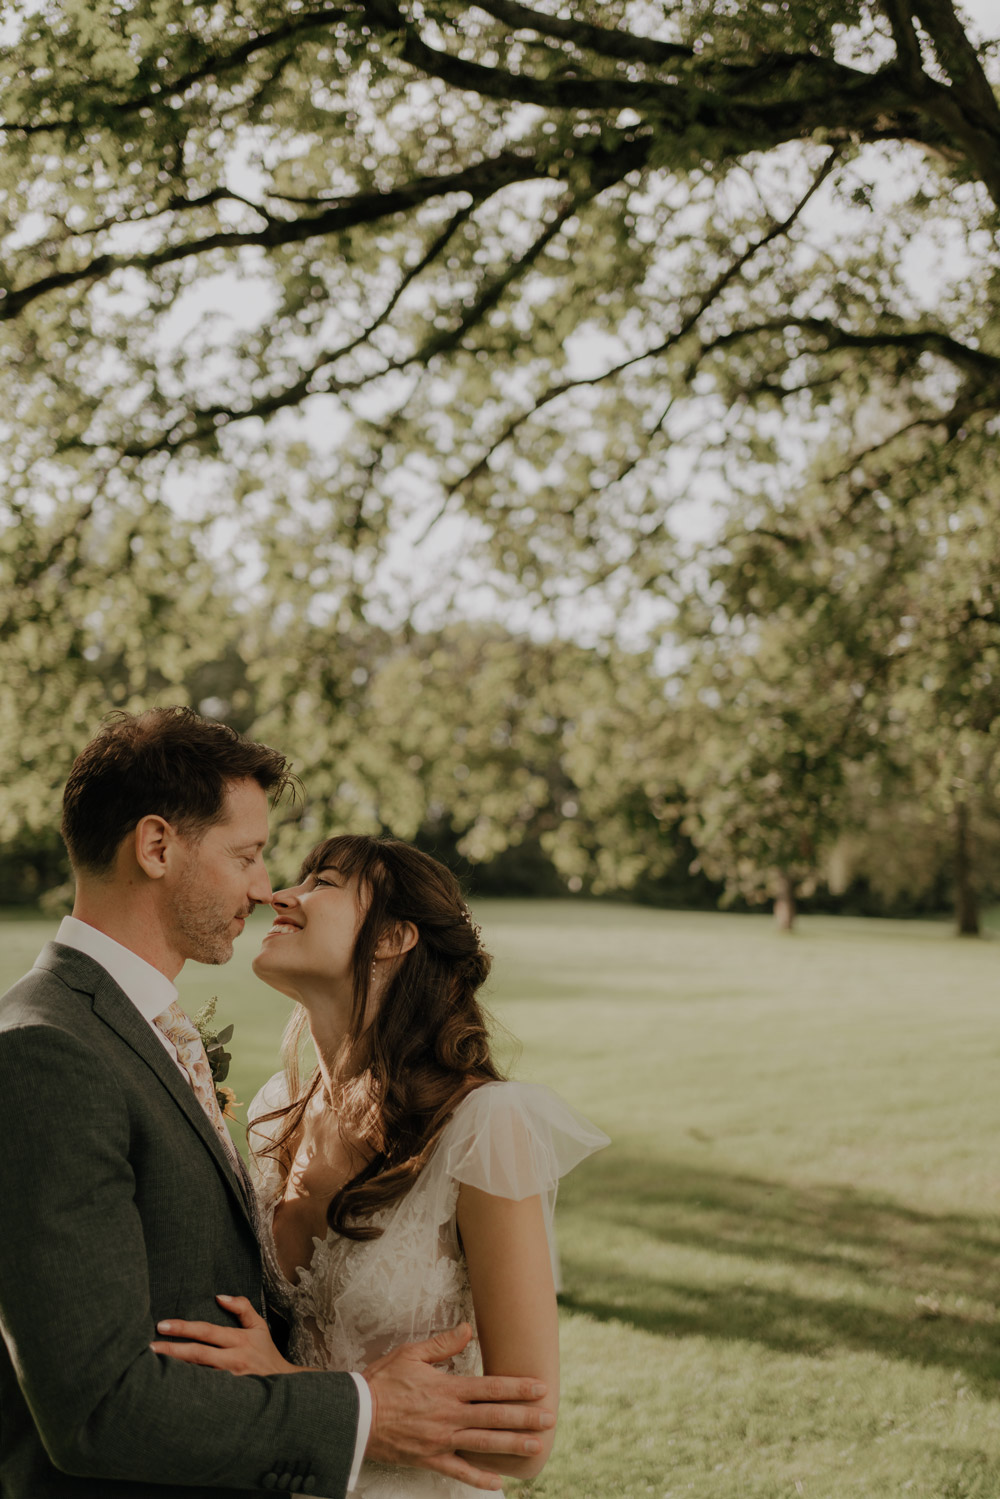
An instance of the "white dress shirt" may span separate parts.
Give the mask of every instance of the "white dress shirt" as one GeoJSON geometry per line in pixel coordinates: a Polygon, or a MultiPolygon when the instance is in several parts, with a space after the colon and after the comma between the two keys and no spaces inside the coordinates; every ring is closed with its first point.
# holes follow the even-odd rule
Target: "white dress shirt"
{"type": "MultiPolygon", "coordinates": [[[[171,1056],[185,1080],[189,1083],[188,1075],[180,1063],[173,1043],[155,1024],[155,1018],[179,998],[177,988],[161,971],[104,933],[75,917],[67,916],[62,919],[55,938],[56,942],[86,954],[99,964],[120,987],[149,1025],[152,1032],[171,1056]]],[[[353,1462],[348,1485],[349,1492],[356,1487],[372,1423],[372,1399],[368,1384],[360,1373],[351,1372],[359,1394],[358,1428],[353,1462]]]]}

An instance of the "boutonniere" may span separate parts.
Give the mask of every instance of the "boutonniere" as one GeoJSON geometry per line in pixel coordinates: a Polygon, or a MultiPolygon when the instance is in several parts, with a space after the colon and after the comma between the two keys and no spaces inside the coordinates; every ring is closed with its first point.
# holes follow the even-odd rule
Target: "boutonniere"
{"type": "Polygon", "coordinates": [[[232,1058],[226,1047],[234,1032],[234,1024],[217,1031],[213,1025],[218,1001],[217,996],[213,996],[192,1020],[203,1042],[214,1084],[216,1099],[223,1117],[236,1118],[234,1110],[243,1106],[237,1102],[234,1090],[225,1084],[232,1058]]]}

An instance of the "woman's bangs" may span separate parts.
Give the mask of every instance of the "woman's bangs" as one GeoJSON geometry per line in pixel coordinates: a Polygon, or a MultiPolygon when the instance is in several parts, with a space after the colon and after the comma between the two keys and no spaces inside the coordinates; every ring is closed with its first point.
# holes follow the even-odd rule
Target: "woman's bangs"
{"type": "Polygon", "coordinates": [[[320,843],[306,857],[299,872],[299,882],[323,868],[335,869],[343,878],[349,879],[356,875],[366,877],[376,851],[371,846],[371,840],[355,835],[335,835],[320,843]]]}

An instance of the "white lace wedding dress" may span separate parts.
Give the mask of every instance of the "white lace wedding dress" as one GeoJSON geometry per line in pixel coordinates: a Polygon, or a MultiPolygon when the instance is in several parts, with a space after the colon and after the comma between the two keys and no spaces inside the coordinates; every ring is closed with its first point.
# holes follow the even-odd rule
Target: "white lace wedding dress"
{"type": "MultiPolygon", "coordinates": [[[[475,1328],[470,1286],[456,1230],[456,1204],[462,1182],[514,1200],[541,1193],[557,1282],[553,1214],[558,1178],[589,1154],[610,1142],[606,1136],[544,1086],[515,1082],[493,1082],[478,1087],[457,1106],[423,1172],[406,1195],[370,1220],[384,1230],[376,1240],[356,1241],[328,1232],[325,1239],[314,1238],[311,1264],[300,1268],[296,1285],[285,1279],[277,1264],[270,1225],[283,1187],[277,1165],[264,1158],[252,1168],[261,1207],[261,1229],[270,1295],[292,1326],[289,1356],[294,1362],[356,1372],[401,1343],[418,1341],[466,1320],[475,1328]]],[[[427,1470],[396,1468],[365,1462],[355,1494],[366,1499],[457,1499],[482,1492],[427,1470]]],[[[288,1101],[284,1074],[275,1075],[254,1099],[248,1115],[251,1122],[288,1101]]],[[[459,1373],[481,1372],[475,1339],[450,1365],[459,1373]]],[[[262,1131],[276,1129],[276,1122],[256,1126],[252,1141],[259,1147],[262,1131]]]]}

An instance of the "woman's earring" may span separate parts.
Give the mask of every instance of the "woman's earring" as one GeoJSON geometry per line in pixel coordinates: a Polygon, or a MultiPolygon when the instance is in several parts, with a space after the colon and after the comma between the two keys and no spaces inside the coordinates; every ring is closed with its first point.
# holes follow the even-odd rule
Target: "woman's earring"
{"type": "Polygon", "coordinates": [[[370,981],[373,986],[376,977],[377,963],[377,959],[373,959],[371,973],[371,979],[370,981]]]}

